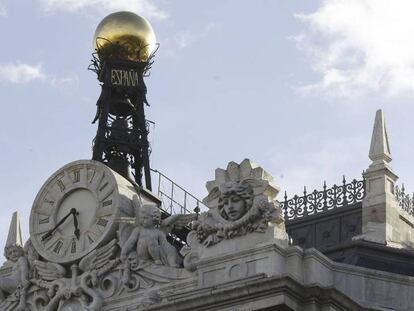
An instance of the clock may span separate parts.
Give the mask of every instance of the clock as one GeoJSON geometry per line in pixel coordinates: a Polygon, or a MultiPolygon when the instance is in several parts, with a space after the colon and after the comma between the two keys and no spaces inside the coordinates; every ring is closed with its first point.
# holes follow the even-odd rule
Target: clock
{"type": "MultiPolygon", "coordinates": [[[[30,234],[33,245],[39,254],[47,260],[58,263],[71,263],[81,258],[99,246],[115,237],[115,233],[121,204],[125,204],[124,192],[126,187],[134,189],[128,181],[105,165],[99,162],[91,160],[79,160],[66,165],[53,174],[44,184],[38,194],[33,204],[30,217],[30,234]]],[[[128,188],[129,198],[135,192],[128,188]]]]}

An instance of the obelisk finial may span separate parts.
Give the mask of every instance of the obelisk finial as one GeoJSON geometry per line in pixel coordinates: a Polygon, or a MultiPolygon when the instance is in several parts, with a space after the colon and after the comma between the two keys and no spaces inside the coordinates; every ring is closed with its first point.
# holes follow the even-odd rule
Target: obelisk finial
{"type": "Polygon", "coordinates": [[[384,115],[380,108],[376,113],[373,131],[371,141],[370,149],[369,154],[369,158],[376,164],[383,163],[387,163],[391,162],[392,158],[389,142],[385,120],[384,115]]]}
{"type": "Polygon", "coordinates": [[[6,245],[6,248],[10,246],[15,245],[22,247],[23,247],[22,231],[21,230],[20,218],[18,213],[17,211],[13,213],[13,214],[9,229],[6,245]]]}

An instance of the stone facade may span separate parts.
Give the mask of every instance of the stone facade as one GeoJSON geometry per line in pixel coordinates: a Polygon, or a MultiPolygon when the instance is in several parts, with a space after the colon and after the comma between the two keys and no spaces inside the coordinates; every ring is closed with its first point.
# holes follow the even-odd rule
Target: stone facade
{"type": "MultiPolygon", "coordinates": [[[[106,236],[97,246],[91,242],[89,251],[79,259],[55,261],[45,259],[51,250],[60,251],[61,245],[57,242],[39,252],[39,246],[28,240],[23,248],[20,226],[17,213],[13,217],[5,251],[6,261],[0,271],[0,310],[60,311],[79,310],[97,311],[168,310],[221,310],[225,311],[282,310],[314,311],[367,310],[413,310],[414,268],[410,263],[414,257],[412,249],[414,220],[410,214],[399,208],[393,191],[397,177],[390,167],[391,153],[382,112],[377,112],[370,155],[373,162],[365,173],[366,185],[364,200],[347,209],[327,211],[287,223],[280,203],[276,200],[279,188],[272,176],[259,166],[247,159],[240,163],[230,162],[226,169],[217,169],[215,179],[207,183],[208,195],[203,201],[209,209],[201,214],[167,215],[160,210],[160,200],[150,192],[135,186],[108,168],[103,168],[107,175],[114,176],[116,191],[108,193],[101,201],[108,202],[108,196],[112,196],[111,204],[120,203],[108,211],[117,219],[115,230],[99,231],[106,236]],[[175,231],[189,230],[186,242],[178,239],[175,231]],[[349,248],[355,250],[354,256],[346,256],[349,248]],[[388,267],[381,266],[387,260],[388,267]]],[[[88,167],[97,167],[101,164],[78,161],[85,169],[82,189],[89,189],[88,167]]],[[[82,179],[77,175],[71,180],[72,165],[63,168],[64,176],[75,184],[82,179]]],[[[60,229],[61,222],[41,233],[51,235],[60,229]]],[[[79,188],[73,187],[62,197],[62,202],[79,188]]],[[[95,191],[108,188],[106,184],[97,183],[95,191]]],[[[77,227],[76,211],[67,215],[73,217],[75,231],[77,227]]],[[[109,203],[99,203],[96,209],[105,208],[109,203]]],[[[54,184],[48,183],[46,189],[52,189],[54,184]]],[[[56,203],[57,210],[65,205],[56,203]]],[[[37,230],[31,230],[32,235],[39,234],[37,230]]]]}

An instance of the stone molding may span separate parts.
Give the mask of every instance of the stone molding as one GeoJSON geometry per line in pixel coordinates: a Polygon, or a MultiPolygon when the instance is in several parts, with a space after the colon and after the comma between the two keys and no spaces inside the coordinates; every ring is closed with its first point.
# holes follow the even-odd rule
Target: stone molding
{"type": "Polygon", "coordinates": [[[286,248],[280,245],[270,243],[259,245],[250,251],[246,250],[220,257],[206,259],[201,261],[198,266],[199,280],[199,287],[215,288],[225,283],[221,276],[232,264],[248,263],[260,258],[268,258],[267,263],[256,265],[254,274],[239,278],[240,282],[255,275],[262,274],[269,278],[282,278],[286,276],[305,286],[317,285],[324,289],[334,288],[356,302],[368,309],[373,306],[393,308],[397,304],[397,310],[411,310],[410,300],[414,297],[414,277],[411,277],[344,264],[334,262],[315,249],[303,250],[299,247],[290,247],[286,248]],[[207,287],[202,280],[204,272],[216,273],[216,280],[210,274],[207,287]]]}

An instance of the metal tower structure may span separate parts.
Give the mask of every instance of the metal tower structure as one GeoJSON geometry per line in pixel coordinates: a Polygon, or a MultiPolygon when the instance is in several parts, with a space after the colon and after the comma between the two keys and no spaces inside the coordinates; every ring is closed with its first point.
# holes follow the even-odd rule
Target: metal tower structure
{"type": "MultiPolygon", "coordinates": [[[[145,115],[144,105],[148,105],[146,98],[147,91],[144,80],[153,62],[152,59],[156,48],[149,48],[148,37],[148,32],[153,32],[151,27],[147,21],[137,20],[137,15],[127,12],[122,16],[118,15],[114,17],[109,16],[100,23],[95,34],[96,45],[90,69],[97,73],[102,89],[101,94],[97,102],[97,112],[93,123],[98,122],[97,132],[93,145],[93,159],[104,163],[132,182],[148,189],[152,190],[149,158],[150,150],[148,139],[148,125],[145,115]],[[118,29],[118,33],[109,33],[104,28],[112,23],[114,18],[124,20],[135,23],[135,29],[125,31],[128,35],[123,34],[123,30],[118,29]],[[141,35],[132,36],[131,31],[143,31],[143,27],[147,27],[146,37],[141,35]]],[[[106,27],[113,32],[114,27],[106,27]]]]}

